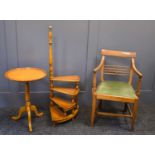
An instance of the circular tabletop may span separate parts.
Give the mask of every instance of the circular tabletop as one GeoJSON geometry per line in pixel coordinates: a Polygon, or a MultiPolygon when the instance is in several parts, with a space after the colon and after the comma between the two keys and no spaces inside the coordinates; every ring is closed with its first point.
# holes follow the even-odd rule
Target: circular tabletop
{"type": "Polygon", "coordinates": [[[5,77],[9,79],[10,80],[25,82],[37,80],[44,78],[46,76],[46,72],[43,69],[31,67],[24,67],[22,68],[17,68],[11,69],[6,72],[5,73],[5,77]]]}

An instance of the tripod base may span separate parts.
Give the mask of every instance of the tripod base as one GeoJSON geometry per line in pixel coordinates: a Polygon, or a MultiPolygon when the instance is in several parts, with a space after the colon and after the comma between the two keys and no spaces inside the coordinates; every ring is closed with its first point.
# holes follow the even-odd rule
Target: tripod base
{"type": "Polygon", "coordinates": [[[19,120],[24,112],[27,112],[28,118],[28,123],[29,131],[32,132],[32,128],[31,115],[31,111],[35,113],[36,116],[41,117],[43,114],[43,112],[40,112],[38,111],[36,106],[34,105],[28,104],[30,105],[27,105],[23,106],[19,109],[18,114],[17,116],[12,116],[12,119],[15,120],[19,120]]]}

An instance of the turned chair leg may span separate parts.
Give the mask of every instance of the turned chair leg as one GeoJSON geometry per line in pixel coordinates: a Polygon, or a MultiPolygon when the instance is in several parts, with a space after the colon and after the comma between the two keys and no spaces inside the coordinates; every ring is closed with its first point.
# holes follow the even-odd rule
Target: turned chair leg
{"type": "Polygon", "coordinates": [[[93,128],[94,124],[95,117],[96,109],[96,96],[94,95],[92,95],[92,107],[91,120],[91,125],[93,128]]]}
{"type": "Polygon", "coordinates": [[[133,115],[131,123],[131,129],[133,132],[135,128],[135,124],[137,116],[138,104],[138,102],[137,102],[133,104],[133,115]]]}

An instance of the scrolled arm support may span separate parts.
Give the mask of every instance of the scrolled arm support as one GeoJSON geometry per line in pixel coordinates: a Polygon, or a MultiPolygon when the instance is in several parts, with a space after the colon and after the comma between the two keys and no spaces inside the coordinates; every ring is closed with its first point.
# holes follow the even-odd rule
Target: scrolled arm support
{"type": "Polygon", "coordinates": [[[105,59],[103,55],[99,65],[93,70],[93,89],[96,90],[96,75],[97,71],[99,71],[102,67],[104,64],[104,59],[105,59]]]}
{"type": "Polygon", "coordinates": [[[136,68],[135,61],[136,60],[132,59],[132,68],[135,73],[140,77],[138,78],[142,78],[142,76],[143,76],[141,72],[136,68]]]}
{"type": "Polygon", "coordinates": [[[92,71],[95,73],[99,70],[100,70],[104,63],[104,59],[105,59],[103,55],[99,65],[92,71]]]}
{"type": "Polygon", "coordinates": [[[136,68],[135,61],[132,57],[132,68],[135,74],[136,73],[137,74],[139,78],[137,83],[136,94],[139,98],[140,94],[140,93],[142,81],[143,74],[142,76],[142,73],[136,68]]]}

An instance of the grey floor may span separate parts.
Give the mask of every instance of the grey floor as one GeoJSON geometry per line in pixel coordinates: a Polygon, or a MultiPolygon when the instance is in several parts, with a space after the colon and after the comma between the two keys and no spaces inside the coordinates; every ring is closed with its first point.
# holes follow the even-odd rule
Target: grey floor
{"type": "MultiPolygon", "coordinates": [[[[77,117],[74,121],[70,121],[66,123],[61,124],[54,126],[52,124],[50,117],[49,109],[47,107],[41,108],[39,109],[45,113],[43,117],[39,118],[35,117],[34,115],[32,121],[33,125],[33,132],[31,133],[28,132],[27,123],[27,119],[26,115],[22,115],[24,116],[18,121],[14,121],[9,118],[13,115],[17,113],[18,108],[1,108],[0,111],[0,134],[3,135],[33,135],[31,134],[38,135],[52,135],[50,134],[57,135],[120,135],[149,134],[155,134],[155,114],[154,110],[155,108],[155,104],[151,104],[149,105],[141,103],[139,105],[138,117],[136,125],[136,129],[133,133],[129,130],[130,126],[130,122],[127,118],[123,118],[97,117],[96,119],[94,128],[90,128],[90,113],[91,107],[86,105],[80,105],[80,110],[77,117]]],[[[121,111],[122,109],[122,105],[116,106],[114,106],[116,105],[111,103],[107,105],[109,106],[102,105],[104,106],[102,107],[107,107],[111,110],[116,109],[121,111]]]]}

